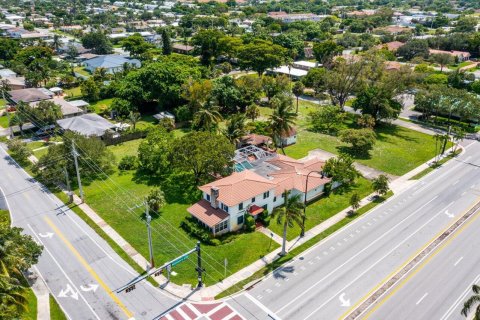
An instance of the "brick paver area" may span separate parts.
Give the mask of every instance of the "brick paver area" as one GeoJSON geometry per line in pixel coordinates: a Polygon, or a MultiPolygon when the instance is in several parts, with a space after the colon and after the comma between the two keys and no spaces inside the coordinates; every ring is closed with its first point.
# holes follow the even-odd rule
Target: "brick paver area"
{"type": "Polygon", "coordinates": [[[245,320],[245,318],[243,317],[226,302],[217,302],[215,303],[185,303],[163,316],[160,320],[194,320],[198,319],[205,320],[245,320]]]}

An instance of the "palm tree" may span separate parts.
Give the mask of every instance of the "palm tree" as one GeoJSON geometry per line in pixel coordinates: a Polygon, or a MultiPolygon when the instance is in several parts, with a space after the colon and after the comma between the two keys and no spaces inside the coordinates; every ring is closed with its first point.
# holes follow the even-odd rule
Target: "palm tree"
{"type": "Polygon", "coordinates": [[[283,257],[286,253],[286,247],[287,227],[293,227],[295,223],[303,229],[303,218],[304,214],[303,212],[304,204],[301,198],[301,194],[297,194],[290,197],[290,191],[285,190],[283,194],[285,201],[283,206],[275,208],[272,213],[272,217],[276,217],[277,224],[283,224],[283,233],[282,250],[280,254],[283,257]]]}
{"type": "Polygon", "coordinates": [[[475,304],[477,305],[475,311],[474,316],[474,320],[479,320],[480,318],[480,286],[475,284],[472,286],[472,290],[474,294],[465,302],[463,307],[461,311],[461,314],[466,317],[467,317],[470,311],[475,304]]]}
{"type": "Polygon", "coordinates": [[[25,289],[17,279],[9,274],[7,269],[4,264],[0,260],[0,266],[1,270],[0,275],[0,319],[16,318],[20,312],[25,311],[27,308],[28,303],[25,294],[25,289]]]}
{"type": "Polygon", "coordinates": [[[128,118],[129,122],[132,124],[134,131],[136,128],[136,124],[141,120],[141,116],[139,112],[136,112],[130,111],[128,118]]]}
{"type": "Polygon", "coordinates": [[[95,81],[102,81],[106,79],[107,75],[107,69],[102,67],[98,67],[100,68],[96,68],[93,74],[93,77],[95,81]]]}
{"type": "Polygon", "coordinates": [[[292,110],[292,101],[290,97],[285,95],[279,95],[281,96],[276,96],[272,99],[271,103],[274,108],[273,114],[270,117],[270,128],[272,132],[273,136],[278,146],[279,144],[283,154],[285,154],[282,138],[288,134],[292,130],[295,123],[296,115],[292,110]]]}
{"type": "Polygon", "coordinates": [[[52,46],[55,51],[58,52],[58,48],[59,49],[61,45],[60,36],[58,34],[54,34],[52,42],[52,46]]]}
{"type": "Polygon", "coordinates": [[[237,113],[239,114],[234,114],[229,120],[227,123],[226,128],[223,133],[227,138],[228,140],[237,146],[238,146],[239,143],[241,138],[246,135],[245,124],[245,120],[246,118],[244,114],[243,114],[237,113]]]}
{"type": "Polygon", "coordinates": [[[245,115],[253,121],[260,116],[260,110],[257,105],[253,103],[253,104],[250,105],[246,107],[245,115]]]}
{"type": "Polygon", "coordinates": [[[195,113],[193,121],[193,125],[194,127],[204,131],[215,131],[219,122],[223,121],[223,118],[217,108],[209,108],[204,106],[200,110],[195,113]]]}
{"type": "Polygon", "coordinates": [[[305,88],[304,84],[300,81],[296,81],[292,89],[293,94],[296,96],[296,112],[298,115],[299,102],[299,98],[302,94],[303,95],[305,88]]]}

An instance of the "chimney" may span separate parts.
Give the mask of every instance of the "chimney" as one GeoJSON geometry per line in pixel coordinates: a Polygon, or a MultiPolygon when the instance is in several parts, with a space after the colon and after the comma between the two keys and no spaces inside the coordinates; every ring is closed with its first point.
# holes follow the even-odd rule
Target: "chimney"
{"type": "Polygon", "coordinates": [[[216,187],[211,187],[210,200],[211,206],[216,209],[218,208],[218,199],[217,201],[219,194],[219,189],[216,187]]]}

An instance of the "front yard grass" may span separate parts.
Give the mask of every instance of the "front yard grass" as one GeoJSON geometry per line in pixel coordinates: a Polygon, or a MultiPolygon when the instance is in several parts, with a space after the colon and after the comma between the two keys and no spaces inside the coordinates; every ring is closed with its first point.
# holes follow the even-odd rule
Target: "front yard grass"
{"type": "MultiPolygon", "coordinates": [[[[390,174],[399,176],[404,174],[434,157],[435,153],[435,141],[432,136],[399,126],[387,124],[384,124],[375,129],[377,136],[377,140],[375,145],[368,156],[358,157],[354,157],[355,161],[390,174]]],[[[329,135],[313,132],[308,130],[308,111],[320,107],[309,102],[301,101],[300,108],[297,131],[297,143],[286,148],[285,150],[287,155],[297,159],[307,156],[309,151],[319,148],[332,153],[337,154],[346,149],[347,145],[341,142],[337,136],[329,135]]],[[[345,128],[354,126],[354,114],[348,114],[344,124],[345,128]]]]}
{"type": "Polygon", "coordinates": [[[50,315],[50,319],[53,320],[67,320],[67,318],[62,310],[52,295],[49,295],[50,315]]]}
{"type": "MultiPolygon", "coordinates": [[[[356,183],[350,188],[340,187],[332,191],[330,195],[326,197],[323,196],[307,205],[306,214],[305,229],[308,230],[312,228],[350,206],[349,202],[352,194],[356,192],[362,199],[372,192],[371,182],[362,177],[357,179],[356,183]]],[[[290,241],[300,235],[301,228],[295,224],[293,227],[287,229],[287,240],[290,241]]],[[[274,217],[272,218],[268,228],[277,234],[281,236],[283,232],[283,225],[278,225],[274,217]]]]}
{"type": "MultiPolygon", "coordinates": [[[[142,219],[143,215],[142,199],[148,194],[151,189],[160,184],[160,181],[139,176],[133,171],[120,172],[116,170],[109,177],[107,183],[100,180],[84,183],[84,189],[86,196],[86,201],[97,213],[139,252],[148,259],[148,253],[147,232],[145,224],[142,219]]],[[[224,278],[224,259],[228,260],[227,276],[252,263],[277,248],[279,245],[258,231],[253,233],[236,235],[231,242],[216,246],[202,245],[202,254],[204,267],[207,271],[205,281],[207,285],[214,284],[224,278]]],[[[160,216],[152,214],[152,235],[154,254],[156,265],[160,265],[172,259],[193,248],[197,240],[185,233],[180,227],[180,223],[189,215],[186,210],[191,204],[180,200],[175,201],[172,200],[161,209],[160,216]]],[[[170,279],[174,282],[180,284],[188,283],[196,286],[196,274],[194,269],[196,264],[196,257],[193,253],[188,260],[177,265],[173,269],[177,274],[170,279]]],[[[137,153],[137,147],[141,140],[133,140],[120,145],[107,147],[115,153],[117,161],[126,155],[133,155],[137,153]]],[[[81,161],[80,166],[87,164],[81,161]]]]}
{"type": "Polygon", "coordinates": [[[110,99],[103,99],[91,104],[90,107],[92,111],[98,114],[102,114],[108,112],[108,110],[113,101],[113,98],[108,98],[110,99]]]}
{"type": "Polygon", "coordinates": [[[5,128],[7,128],[9,124],[8,118],[7,115],[2,115],[4,116],[0,116],[0,127],[5,128]]]}
{"type": "Polygon", "coordinates": [[[84,66],[74,67],[74,72],[75,72],[81,75],[86,77],[90,77],[91,75],[92,74],[83,67],[84,66]]]}

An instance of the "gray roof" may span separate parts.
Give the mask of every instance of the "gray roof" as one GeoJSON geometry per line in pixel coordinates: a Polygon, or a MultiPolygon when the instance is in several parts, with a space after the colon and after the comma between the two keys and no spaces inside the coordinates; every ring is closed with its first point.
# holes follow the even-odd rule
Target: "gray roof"
{"type": "Polygon", "coordinates": [[[89,67],[94,69],[99,68],[103,68],[108,69],[122,67],[126,63],[132,64],[138,67],[141,67],[141,62],[137,59],[132,59],[128,57],[120,55],[116,55],[112,54],[113,55],[101,55],[84,61],[84,64],[88,65],[89,67]]]}
{"type": "Polygon", "coordinates": [[[70,104],[76,107],[84,107],[89,106],[89,103],[83,100],[72,100],[74,101],[69,101],[70,104]]]}
{"type": "Polygon", "coordinates": [[[9,69],[1,69],[0,72],[0,77],[3,78],[12,77],[16,77],[17,74],[13,71],[9,69]]]}
{"type": "Polygon", "coordinates": [[[111,123],[107,120],[96,114],[91,113],[64,119],[58,120],[57,122],[60,127],[65,130],[70,130],[78,133],[85,136],[103,136],[107,130],[115,128],[115,125],[111,123]]]}
{"type": "Polygon", "coordinates": [[[26,103],[45,100],[52,98],[37,88],[28,88],[26,89],[14,90],[9,92],[10,98],[10,100],[14,102],[16,104],[21,101],[28,102],[26,103]]]}

